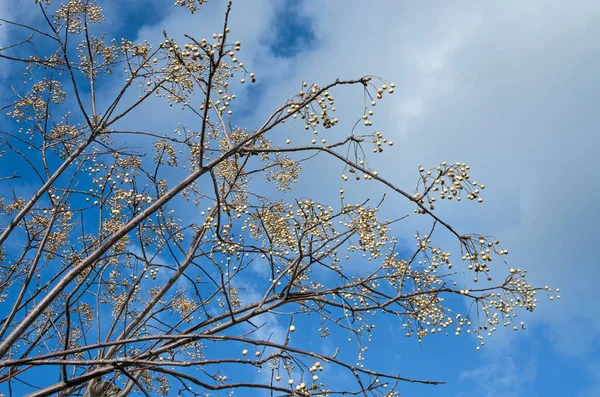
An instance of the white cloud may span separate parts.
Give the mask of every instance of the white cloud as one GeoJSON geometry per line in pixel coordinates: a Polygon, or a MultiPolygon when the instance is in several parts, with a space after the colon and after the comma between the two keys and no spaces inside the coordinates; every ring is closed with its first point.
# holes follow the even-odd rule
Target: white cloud
{"type": "Polygon", "coordinates": [[[461,373],[459,379],[461,382],[468,381],[468,387],[469,391],[463,395],[476,395],[482,397],[519,397],[527,394],[524,389],[524,386],[535,378],[535,362],[521,363],[517,364],[511,357],[497,357],[484,366],[465,371],[461,373]]]}
{"type": "Polygon", "coordinates": [[[410,120],[422,115],[424,111],[424,100],[420,97],[415,97],[411,98],[408,98],[401,100],[398,106],[399,126],[399,134],[404,138],[406,138],[408,133],[410,120]]]}

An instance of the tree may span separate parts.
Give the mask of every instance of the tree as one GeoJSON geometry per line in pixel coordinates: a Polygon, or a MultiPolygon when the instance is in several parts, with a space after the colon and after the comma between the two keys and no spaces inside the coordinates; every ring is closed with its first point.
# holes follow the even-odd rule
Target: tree
{"type": "MultiPolygon", "coordinates": [[[[228,3],[222,30],[207,40],[186,35],[181,45],[166,33],[160,44],[109,41],[102,34],[103,10],[93,0],[73,0],[61,5],[37,2],[44,25],[2,20],[5,28],[25,38],[0,49],[4,65],[23,65],[26,85],[14,88],[3,137],[3,184],[11,183],[12,194],[2,187],[0,293],[4,302],[0,324],[0,382],[10,388],[19,380],[28,386],[28,396],[73,395],[99,396],[136,394],[193,396],[247,388],[270,390],[276,395],[398,395],[403,382],[442,383],[401,376],[396,367],[384,372],[366,366],[363,355],[375,332],[375,319],[385,315],[398,324],[401,334],[418,340],[435,333],[473,333],[479,344],[500,325],[521,328],[513,318],[518,310],[534,311],[538,289],[526,283],[524,270],[509,268],[504,259],[507,252],[494,237],[460,234],[434,212],[436,199],[480,201],[484,186],[472,180],[467,163],[444,163],[430,169],[419,168],[417,190],[410,194],[370,167],[368,160],[393,144],[381,132],[373,132],[373,106],[395,90],[395,84],[374,76],[335,81],[325,85],[302,83],[300,92],[279,107],[255,130],[234,125],[236,83],[257,81],[237,58],[241,43],[230,38],[228,3]],[[332,160],[342,172],[340,184],[350,179],[383,186],[396,202],[403,200],[431,222],[426,234],[415,234],[417,248],[404,256],[403,241],[392,232],[393,224],[404,218],[382,220],[379,213],[386,196],[354,204],[339,190],[339,204],[319,202],[293,190],[306,163],[332,160]],[[135,123],[135,112],[149,102],[159,100],[196,117],[193,127],[180,126],[174,133],[124,128],[135,123]],[[352,131],[339,130],[334,94],[357,88],[365,98],[364,111],[352,131]],[[341,335],[350,335],[358,348],[358,359],[340,348],[330,355],[302,342],[310,333],[339,345],[341,335]],[[431,242],[438,228],[453,234],[459,258],[431,242]],[[354,377],[355,385],[341,385],[326,374],[342,370],[354,377]],[[99,97],[98,85],[119,87],[112,98],[99,97]],[[350,266],[364,266],[361,276],[348,275],[350,266]],[[457,281],[455,263],[471,280],[457,281]],[[19,177],[33,179],[27,184],[14,183],[19,177]],[[276,325],[286,323],[280,339],[276,325]]],[[[194,13],[205,0],[175,2],[194,13]]]]}

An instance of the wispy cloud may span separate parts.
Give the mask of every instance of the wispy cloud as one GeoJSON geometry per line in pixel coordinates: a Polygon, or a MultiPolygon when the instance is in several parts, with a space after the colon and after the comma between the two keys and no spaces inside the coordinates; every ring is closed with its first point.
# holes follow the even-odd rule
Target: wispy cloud
{"type": "Polygon", "coordinates": [[[518,364],[509,356],[503,356],[489,361],[483,365],[473,369],[461,372],[459,379],[461,383],[467,391],[461,392],[461,395],[467,396],[476,395],[482,397],[520,397],[526,395],[532,396],[525,391],[525,385],[532,382],[535,378],[535,362],[532,361],[518,364]]]}

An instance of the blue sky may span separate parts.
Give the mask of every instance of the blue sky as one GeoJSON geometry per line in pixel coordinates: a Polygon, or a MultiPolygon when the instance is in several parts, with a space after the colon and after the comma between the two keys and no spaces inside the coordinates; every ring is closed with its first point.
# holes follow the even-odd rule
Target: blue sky
{"type": "MultiPolygon", "coordinates": [[[[446,2],[360,1],[234,0],[231,22],[233,37],[242,41],[244,64],[258,75],[258,83],[251,88],[239,87],[240,125],[257,126],[274,108],[296,92],[302,80],[325,83],[336,78],[353,78],[371,73],[397,83],[396,94],[377,105],[377,127],[396,142],[393,151],[378,159],[375,167],[399,185],[413,188],[418,165],[432,166],[442,161],[467,161],[487,187],[483,206],[439,205],[439,213],[461,231],[496,235],[511,252],[509,261],[528,269],[532,283],[561,288],[562,300],[551,302],[542,299],[537,312],[522,318],[529,325],[526,331],[515,333],[507,329],[497,333],[480,352],[475,350],[475,340],[468,337],[429,337],[421,344],[397,334],[396,325],[385,321],[378,325],[378,335],[366,359],[375,368],[398,368],[403,375],[447,381],[445,386],[405,385],[405,396],[499,396],[600,396],[600,311],[595,290],[600,274],[595,250],[595,230],[600,219],[600,192],[595,160],[600,143],[600,114],[598,107],[600,56],[600,4],[593,0],[570,3],[555,0],[505,1],[500,4],[469,1],[446,2]]],[[[184,33],[207,37],[221,25],[224,1],[213,0],[192,16],[171,6],[172,1],[107,1],[103,6],[111,20],[109,35],[158,42],[165,28],[171,36],[180,37],[184,33]]],[[[324,167],[305,167],[305,173],[319,173],[319,178],[303,178],[298,190],[328,200],[336,197],[337,189],[328,192],[323,187],[340,185],[338,172],[320,174],[324,167]]],[[[172,130],[180,120],[174,111],[158,112],[160,104],[154,103],[140,111],[136,126],[172,130]]],[[[361,105],[360,91],[338,97],[342,128],[352,123],[361,105]]],[[[399,236],[411,237],[420,222],[411,217],[398,228],[399,236]]],[[[348,196],[380,193],[351,184],[344,186],[348,196]]],[[[6,2],[1,3],[0,15],[21,14],[23,6],[8,11],[6,2]]],[[[0,98],[6,97],[6,79],[0,88],[0,98]]],[[[0,26],[0,43],[7,39],[0,26]]],[[[272,324],[274,333],[283,324],[272,324]]]]}

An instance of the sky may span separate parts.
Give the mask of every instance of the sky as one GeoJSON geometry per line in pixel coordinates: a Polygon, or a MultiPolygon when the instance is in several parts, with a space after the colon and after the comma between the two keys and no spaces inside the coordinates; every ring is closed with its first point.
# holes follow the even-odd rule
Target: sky
{"type": "MultiPolygon", "coordinates": [[[[542,301],[535,313],[523,316],[529,327],[523,332],[499,331],[483,350],[476,351],[474,341],[467,338],[429,338],[421,345],[395,336],[394,323],[382,324],[384,338],[373,346],[367,358],[376,366],[395,366],[408,375],[446,381],[444,386],[405,385],[405,396],[499,396],[600,396],[600,310],[595,289],[600,275],[595,248],[595,230],[600,220],[600,187],[596,169],[596,151],[600,148],[598,98],[600,79],[600,5],[597,1],[511,0],[500,2],[454,1],[413,2],[392,0],[369,2],[354,0],[234,0],[231,18],[231,37],[242,42],[242,62],[258,76],[257,85],[239,87],[240,111],[239,125],[257,126],[282,102],[295,93],[303,80],[324,84],[337,78],[348,79],[370,74],[395,82],[396,92],[376,106],[376,127],[396,143],[391,151],[377,160],[376,168],[400,186],[414,187],[418,165],[429,167],[444,161],[470,163],[474,175],[486,185],[484,204],[476,206],[440,205],[437,211],[460,231],[495,235],[510,249],[509,261],[527,269],[531,283],[561,288],[561,301],[542,301]]],[[[212,0],[193,16],[171,6],[171,1],[114,0],[103,3],[114,36],[161,41],[163,28],[174,38],[186,33],[199,37],[208,36],[220,28],[225,2],[212,0]]],[[[179,121],[177,113],[144,110],[136,125],[173,130],[179,121]]],[[[300,181],[303,194],[325,195],[323,187],[340,184],[338,172],[325,173],[300,181]]],[[[361,105],[360,91],[339,95],[340,120],[353,121],[361,105]]],[[[411,236],[419,222],[409,217],[399,232],[411,236]]],[[[365,194],[359,184],[347,184],[344,189],[357,195],[365,194]]],[[[322,168],[306,168],[307,174],[322,172],[322,168]]],[[[0,26],[0,42],[6,39],[0,26]]]]}

